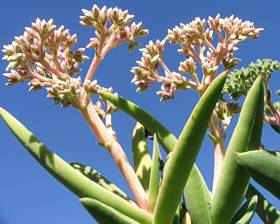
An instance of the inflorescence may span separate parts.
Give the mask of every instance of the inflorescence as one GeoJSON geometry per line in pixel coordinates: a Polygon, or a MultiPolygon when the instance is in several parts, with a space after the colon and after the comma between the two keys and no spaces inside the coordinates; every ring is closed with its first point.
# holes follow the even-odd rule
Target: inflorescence
{"type": "MultiPolygon", "coordinates": [[[[80,64],[89,58],[84,54],[85,48],[80,48],[73,50],[74,46],[77,42],[77,36],[69,34],[69,30],[61,26],[57,28],[52,19],[48,21],[37,18],[35,22],[31,24],[31,27],[26,27],[23,35],[16,37],[12,44],[4,46],[3,51],[4,55],[3,59],[9,63],[6,69],[8,71],[3,75],[8,78],[7,85],[28,81],[31,90],[37,90],[46,87],[48,92],[48,97],[54,100],[55,104],[59,104],[65,107],[72,105],[76,107],[80,105],[84,93],[89,94],[95,94],[97,89],[102,87],[97,85],[96,81],[92,81],[95,70],[90,69],[84,81],[83,82],[80,76],[74,78],[74,75],[81,73],[80,64]]],[[[109,50],[125,43],[129,44],[129,50],[133,50],[138,44],[135,39],[144,36],[148,34],[148,30],[142,28],[142,23],[135,23],[131,20],[135,17],[127,12],[117,8],[108,8],[104,7],[100,9],[97,5],[94,5],[91,10],[82,10],[83,14],[80,18],[80,23],[87,27],[91,27],[95,29],[95,36],[90,39],[90,41],[86,47],[95,49],[95,56],[93,60],[95,68],[109,50]]]]}
{"type": "Polygon", "coordinates": [[[146,90],[151,84],[157,82],[162,83],[161,90],[156,93],[161,96],[161,100],[166,100],[172,98],[177,90],[193,88],[203,92],[206,87],[212,82],[220,65],[226,70],[231,69],[237,65],[240,59],[233,57],[234,52],[238,50],[237,45],[245,40],[249,38],[256,39],[263,29],[259,28],[255,28],[253,23],[248,21],[243,21],[238,18],[233,16],[222,19],[218,14],[215,18],[209,17],[208,20],[197,18],[188,24],[181,24],[168,31],[168,35],[161,41],[151,42],[144,48],[140,50],[142,54],[141,60],[136,62],[139,64],[131,69],[134,76],[132,82],[136,85],[139,92],[146,90]],[[164,62],[163,57],[164,46],[167,40],[172,45],[179,45],[178,52],[182,54],[186,57],[184,61],[180,62],[180,66],[176,72],[170,70],[164,62]],[[200,82],[198,75],[199,65],[200,65],[202,77],[200,82]],[[165,74],[160,74],[160,65],[165,74]],[[182,74],[187,73],[190,77],[190,79],[182,74]],[[216,39],[214,36],[216,33],[216,39]]]}

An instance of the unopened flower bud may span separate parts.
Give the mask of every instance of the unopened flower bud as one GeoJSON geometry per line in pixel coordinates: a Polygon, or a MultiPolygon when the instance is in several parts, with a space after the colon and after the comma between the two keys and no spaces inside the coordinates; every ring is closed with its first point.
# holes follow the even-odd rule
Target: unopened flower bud
{"type": "Polygon", "coordinates": [[[189,58],[182,62],[180,62],[179,71],[188,73],[192,75],[196,72],[196,66],[195,62],[192,57],[189,57],[189,58]]]}

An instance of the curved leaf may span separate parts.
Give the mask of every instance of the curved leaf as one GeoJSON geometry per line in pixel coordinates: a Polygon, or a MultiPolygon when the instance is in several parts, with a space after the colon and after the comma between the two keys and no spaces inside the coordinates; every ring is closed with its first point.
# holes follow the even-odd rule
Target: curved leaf
{"type": "Polygon", "coordinates": [[[280,153],[273,151],[258,150],[249,152],[241,153],[236,153],[236,161],[248,172],[250,176],[254,178],[254,180],[268,190],[273,194],[280,199],[280,153]]]}
{"type": "Polygon", "coordinates": [[[248,175],[236,162],[234,158],[235,152],[241,152],[253,149],[258,149],[260,145],[263,116],[264,100],[262,80],[261,77],[258,77],[249,91],[242,108],[239,119],[231,138],[227,149],[221,172],[220,178],[218,179],[217,186],[213,193],[211,209],[211,214],[212,222],[216,224],[225,224],[230,222],[233,217],[235,212],[241,204],[245,194],[249,179],[248,175]]]}
{"type": "MultiPolygon", "coordinates": [[[[226,73],[216,78],[204,93],[195,107],[187,122],[169,159],[164,170],[163,178],[155,208],[154,220],[154,224],[170,223],[172,220],[176,211],[177,207],[180,202],[186,183],[190,174],[204,137],[213,111],[226,79],[226,73]]],[[[204,210],[203,215],[198,223],[211,223],[210,216],[207,205],[205,205],[206,211],[203,207],[199,209],[204,210]]]]}
{"type": "Polygon", "coordinates": [[[253,217],[255,213],[258,202],[258,197],[259,196],[255,195],[244,203],[237,212],[233,218],[231,222],[231,224],[249,224],[253,217]]]}
{"type": "Polygon", "coordinates": [[[74,193],[79,197],[87,197],[95,199],[112,207],[118,211],[142,223],[149,224],[153,221],[151,215],[145,212],[141,209],[109,191],[100,186],[86,177],[62,159],[57,155],[51,151],[41,142],[24,126],[14,117],[6,111],[0,107],[0,114],[12,132],[34,158],[52,175],[70,190],[74,193]]]}
{"type": "Polygon", "coordinates": [[[132,138],[132,150],[133,156],[134,168],[135,172],[145,191],[147,192],[149,188],[149,182],[151,169],[151,165],[152,163],[151,158],[149,154],[146,142],[145,134],[145,130],[144,126],[137,122],[137,123],[133,131],[132,138]]]}
{"type": "Polygon", "coordinates": [[[95,219],[97,221],[101,224],[138,224],[140,223],[132,219],[119,212],[113,208],[103,203],[93,199],[89,198],[81,198],[80,201],[82,204],[86,209],[95,219]]]}
{"type": "MultiPolygon", "coordinates": [[[[139,122],[151,133],[156,134],[159,142],[167,153],[172,152],[177,142],[176,137],[163,125],[155,118],[151,115],[142,109],[137,105],[128,100],[116,95],[109,92],[102,91],[98,94],[102,97],[114,104],[117,108],[122,110],[139,122]]],[[[207,192],[207,197],[202,199],[201,204],[208,202],[208,199],[210,196],[208,192],[208,188],[199,170],[195,164],[194,164],[188,180],[191,180],[187,186],[187,191],[193,197],[188,198],[188,201],[201,199],[201,195],[196,194],[202,192],[207,192]]],[[[197,212],[197,210],[192,211],[193,214],[197,212]]],[[[204,211],[208,214],[208,209],[204,211]]],[[[200,208],[202,209],[206,207],[206,206],[200,208]]]]}
{"type": "Polygon", "coordinates": [[[280,211],[279,211],[262,195],[254,186],[250,184],[247,191],[246,196],[246,198],[250,198],[254,195],[257,195],[258,197],[258,201],[256,211],[258,215],[264,223],[265,224],[272,224],[270,223],[276,224],[280,224],[280,211]]]}
{"type": "Polygon", "coordinates": [[[113,104],[119,109],[123,110],[124,111],[131,116],[145,127],[150,133],[155,134],[156,134],[159,142],[163,147],[166,151],[168,153],[172,151],[177,141],[175,136],[164,126],[155,118],[151,115],[142,109],[137,105],[117,95],[111,93],[111,92],[102,91],[98,93],[101,97],[109,101],[113,104]]]}
{"type": "Polygon", "coordinates": [[[181,209],[181,205],[180,203],[177,207],[175,214],[173,219],[172,224],[181,224],[179,223],[180,221],[180,217],[181,209]]]}
{"type": "Polygon", "coordinates": [[[100,173],[96,170],[89,166],[85,165],[81,163],[75,162],[70,162],[69,164],[75,169],[90,179],[104,188],[131,202],[132,202],[125,193],[119,187],[114,184],[100,173]]]}
{"type": "MultiPolygon", "coordinates": [[[[193,222],[196,223],[202,223],[201,217],[205,217],[205,211],[209,210],[211,203],[211,199],[210,195],[208,191],[205,191],[205,188],[202,188],[197,185],[201,184],[193,180],[198,179],[200,179],[200,177],[195,177],[197,178],[189,178],[185,187],[184,192],[185,201],[185,205],[193,222]],[[189,191],[190,188],[192,188],[192,191],[189,191]]],[[[197,172],[192,174],[194,176],[198,175],[201,176],[201,174],[197,172]]],[[[204,181],[204,185],[207,187],[206,183],[204,181]]]]}

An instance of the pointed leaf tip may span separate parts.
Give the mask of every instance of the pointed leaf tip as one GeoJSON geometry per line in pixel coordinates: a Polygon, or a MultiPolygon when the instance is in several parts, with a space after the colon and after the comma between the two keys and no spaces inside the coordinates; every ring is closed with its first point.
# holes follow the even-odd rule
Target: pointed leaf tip
{"type": "Polygon", "coordinates": [[[249,181],[249,175],[245,171],[235,160],[235,153],[258,149],[260,146],[263,122],[264,94],[261,75],[259,76],[250,89],[246,97],[241,110],[238,121],[228,145],[223,163],[220,177],[219,177],[217,186],[214,190],[212,199],[211,212],[211,217],[214,224],[223,224],[232,219],[235,212],[242,203],[249,181]],[[231,200],[231,204],[227,202],[231,200]]]}
{"type": "Polygon", "coordinates": [[[85,208],[91,215],[91,216],[95,218],[98,223],[107,224],[138,224],[140,223],[127,216],[116,210],[110,206],[99,201],[91,198],[81,198],[80,201],[81,203],[85,208]]]}
{"type": "MultiPolygon", "coordinates": [[[[173,219],[177,208],[179,204],[185,187],[189,177],[192,173],[194,163],[199,151],[205,134],[213,111],[220,95],[226,79],[226,72],[214,80],[204,93],[193,110],[181,133],[164,171],[162,183],[160,189],[156,203],[154,219],[154,224],[170,223],[173,219]]],[[[201,214],[205,215],[200,220],[206,220],[205,223],[211,223],[208,205],[200,206],[201,214]]],[[[195,179],[199,178],[198,175],[195,179]]]]}
{"type": "Polygon", "coordinates": [[[240,153],[236,153],[235,156],[237,163],[241,165],[255,181],[271,192],[273,194],[280,199],[280,195],[279,191],[280,185],[280,153],[275,151],[269,150],[256,150],[248,152],[240,153]]]}

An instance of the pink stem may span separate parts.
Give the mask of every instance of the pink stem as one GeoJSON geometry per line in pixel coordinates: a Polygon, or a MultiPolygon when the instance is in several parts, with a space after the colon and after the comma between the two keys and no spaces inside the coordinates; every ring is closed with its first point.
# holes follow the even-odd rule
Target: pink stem
{"type": "Polygon", "coordinates": [[[98,66],[101,61],[112,47],[115,39],[115,33],[113,33],[105,45],[103,45],[103,41],[101,40],[100,39],[100,43],[96,51],[97,52],[94,57],[91,64],[89,69],[86,75],[85,81],[88,80],[92,80],[93,77],[98,66]]]}
{"type": "Polygon", "coordinates": [[[65,79],[69,78],[69,74],[65,73],[64,73],[60,71],[56,68],[52,66],[47,62],[45,61],[40,61],[41,64],[48,70],[55,75],[60,78],[65,79]]]}
{"type": "Polygon", "coordinates": [[[213,142],[214,146],[214,175],[213,182],[212,191],[214,191],[218,181],[219,177],[221,173],[222,166],[225,154],[225,148],[224,144],[225,136],[222,129],[218,126],[220,126],[219,123],[220,122],[215,111],[214,111],[211,118],[210,125],[210,130],[213,137],[215,138],[213,142]]]}
{"type": "Polygon", "coordinates": [[[133,194],[135,197],[137,203],[141,208],[146,209],[147,203],[146,199],[145,192],[141,184],[127,158],[120,144],[116,140],[110,131],[106,127],[98,115],[91,100],[90,100],[87,107],[80,109],[81,112],[100,144],[104,145],[108,150],[111,156],[124,177],[133,194]]]}

